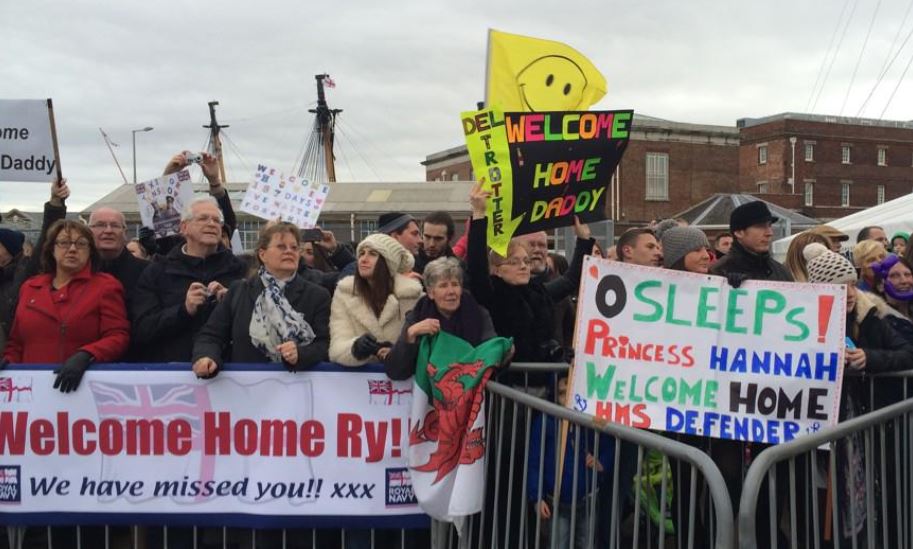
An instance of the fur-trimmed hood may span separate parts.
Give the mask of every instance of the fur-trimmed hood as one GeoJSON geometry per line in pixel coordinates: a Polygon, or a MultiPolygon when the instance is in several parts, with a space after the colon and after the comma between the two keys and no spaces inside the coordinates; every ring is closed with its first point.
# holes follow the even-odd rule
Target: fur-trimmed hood
{"type": "Polygon", "coordinates": [[[890,305],[881,297],[873,293],[857,289],[857,299],[855,309],[855,320],[857,324],[861,324],[864,318],[873,311],[880,320],[892,316],[907,320],[905,316],[890,305]]]}

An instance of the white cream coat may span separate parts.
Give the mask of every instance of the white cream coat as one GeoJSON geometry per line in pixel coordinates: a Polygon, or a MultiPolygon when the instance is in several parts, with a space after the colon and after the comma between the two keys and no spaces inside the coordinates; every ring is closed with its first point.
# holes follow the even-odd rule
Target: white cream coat
{"type": "Polygon", "coordinates": [[[366,333],[370,333],[379,341],[396,342],[404,323],[405,316],[414,306],[423,293],[421,284],[416,280],[397,274],[394,280],[394,292],[389,296],[379,317],[375,315],[366,302],[354,292],[354,276],[348,276],[339,282],[333,296],[330,319],[330,340],[329,355],[330,360],[344,366],[357,367],[376,360],[375,356],[361,361],[352,356],[351,349],[355,340],[366,333]]]}

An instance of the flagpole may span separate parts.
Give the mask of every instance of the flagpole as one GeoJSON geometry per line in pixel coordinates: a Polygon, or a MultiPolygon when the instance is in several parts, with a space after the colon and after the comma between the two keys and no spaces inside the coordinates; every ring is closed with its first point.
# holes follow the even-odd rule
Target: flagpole
{"type": "Polygon", "coordinates": [[[107,146],[123,179],[125,184],[129,184],[127,179],[111,146],[110,141],[106,133],[100,127],[99,129],[107,146]]]}
{"type": "Polygon", "coordinates": [[[483,94],[485,107],[489,106],[488,90],[491,55],[491,34],[493,29],[489,27],[486,48],[486,58],[483,94]]]}

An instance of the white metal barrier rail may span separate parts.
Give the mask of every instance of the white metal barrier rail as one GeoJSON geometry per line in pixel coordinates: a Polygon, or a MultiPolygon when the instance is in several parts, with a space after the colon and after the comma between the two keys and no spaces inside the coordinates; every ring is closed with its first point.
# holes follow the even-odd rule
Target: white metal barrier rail
{"type": "Polygon", "coordinates": [[[913,428],[913,399],[907,399],[763,451],[753,461],[744,481],[738,516],[739,546],[743,549],[780,546],[781,541],[791,547],[913,547],[913,507],[910,502],[913,495],[913,452],[911,448],[913,428]],[[762,486],[766,478],[768,485],[769,524],[757,524],[757,512],[761,506],[762,486]],[[838,464],[846,462],[855,476],[839,475],[838,464]],[[780,475],[788,474],[787,484],[777,482],[778,470],[780,475]],[[827,470],[822,480],[820,467],[826,463],[827,470]],[[782,515],[777,513],[778,503],[783,504],[782,515]],[[857,444],[862,436],[862,448],[857,444]]]}
{"type": "Polygon", "coordinates": [[[524,383],[512,387],[496,382],[488,383],[487,464],[489,471],[484,510],[470,519],[469,535],[459,541],[453,529],[435,544],[435,549],[458,547],[498,548],[519,547],[667,547],[671,539],[667,524],[677,525],[672,546],[680,548],[704,547],[731,548],[735,539],[733,508],[721,473],[709,456],[698,448],[656,433],[604,422],[549,401],[540,396],[542,374],[566,372],[567,366],[552,364],[516,364],[512,368],[525,374],[524,383]],[[545,459],[548,422],[566,422],[569,427],[565,464],[569,464],[570,493],[558,488],[557,473],[550,479],[543,478],[547,462],[559,471],[560,451],[545,459]],[[654,478],[658,521],[645,517],[642,484],[647,477],[654,478]],[[607,488],[579,455],[583,450],[592,453],[592,463],[601,463],[605,452],[611,453],[604,466],[607,488]],[[544,519],[538,509],[538,501],[550,502],[551,518],[544,519]],[[572,503],[554,505],[567,495],[572,503]],[[696,524],[697,517],[707,517],[706,525],[696,524]],[[644,457],[649,454],[657,459],[652,464],[644,457]],[[640,481],[630,496],[635,478],[640,481]],[[539,490],[531,494],[528,484],[539,490]],[[547,493],[560,495],[549,500],[547,493]],[[676,482],[685,490],[673,488],[676,482]]]}

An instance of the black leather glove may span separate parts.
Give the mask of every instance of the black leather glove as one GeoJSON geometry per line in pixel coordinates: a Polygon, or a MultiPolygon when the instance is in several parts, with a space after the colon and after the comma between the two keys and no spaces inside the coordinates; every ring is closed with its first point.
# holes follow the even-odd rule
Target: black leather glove
{"type": "Polygon", "coordinates": [[[375,354],[380,349],[380,345],[372,334],[364,334],[354,341],[351,351],[353,356],[354,357],[359,360],[363,360],[375,354]]]}
{"type": "Polygon", "coordinates": [[[57,376],[54,383],[53,388],[58,389],[65,394],[76,390],[85,372],[93,361],[94,357],[89,353],[85,351],[78,351],[67,359],[62,366],[54,371],[57,376]]]}
{"type": "Polygon", "coordinates": [[[540,344],[540,350],[546,362],[565,362],[565,351],[558,341],[551,339],[540,344]]]}
{"type": "Polygon", "coordinates": [[[140,244],[147,252],[150,257],[157,253],[158,249],[154,230],[144,226],[139,229],[138,236],[138,240],[140,244]]]}
{"type": "Polygon", "coordinates": [[[728,282],[731,287],[735,288],[739,288],[744,281],[748,279],[748,275],[744,273],[738,272],[729,272],[726,276],[728,282]]]}

